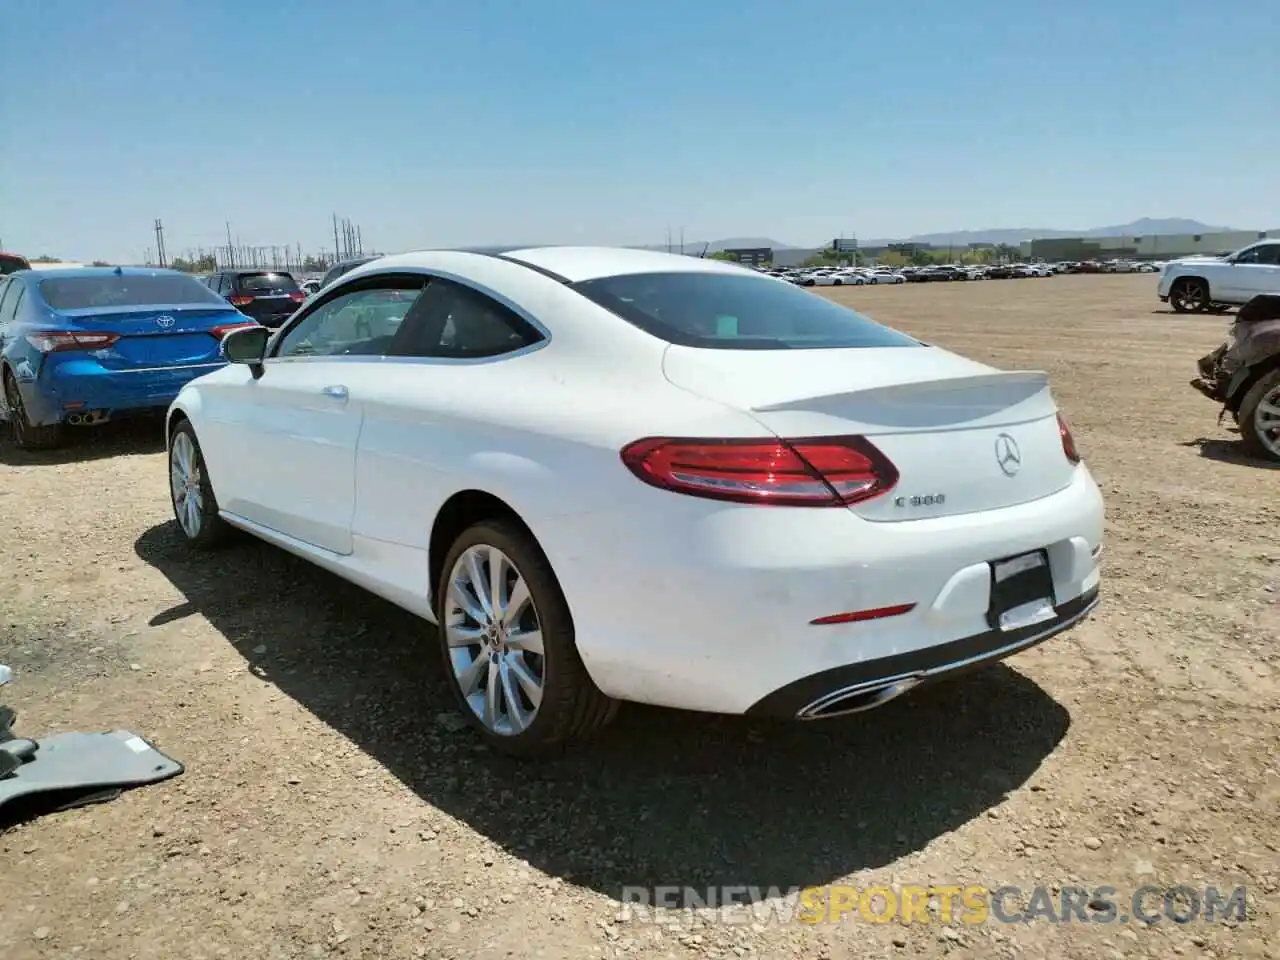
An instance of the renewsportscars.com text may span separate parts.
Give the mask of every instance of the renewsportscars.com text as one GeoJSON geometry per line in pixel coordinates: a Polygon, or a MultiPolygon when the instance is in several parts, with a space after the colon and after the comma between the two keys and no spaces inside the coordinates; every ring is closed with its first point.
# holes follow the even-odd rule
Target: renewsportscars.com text
{"type": "Polygon", "coordinates": [[[782,890],[775,887],[729,886],[700,889],[677,886],[623,888],[618,920],[676,925],[698,918],[728,924],[773,923],[836,923],[851,919],[872,923],[950,923],[973,925],[992,923],[1018,924],[1035,922],[1102,924],[1214,923],[1225,919],[1246,920],[1246,887],[1233,888],[1144,885],[1128,891],[1112,886],[1051,886],[903,885],[899,887],[830,885],[782,890]]]}

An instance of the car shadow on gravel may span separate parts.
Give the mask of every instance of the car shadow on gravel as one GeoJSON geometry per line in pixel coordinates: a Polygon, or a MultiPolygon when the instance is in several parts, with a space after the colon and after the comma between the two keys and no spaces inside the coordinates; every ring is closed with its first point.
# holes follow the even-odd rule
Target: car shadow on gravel
{"type": "Polygon", "coordinates": [[[140,418],[108,423],[92,427],[67,427],[63,445],[53,450],[41,451],[24,451],[15,447],[10,439],[7,424],[0,423],[0,464],[14,467],[43,466],[55,466],[128,455],[149,454],[163,451],[165,446],[163,420],[159,418],[140,418]]]}
{"type": "Polygon", "coordinates": [[[280,550],[248,539],[221,552],[193,556],[171,522],[147,530],[135,543],[140,558],[164,574],[186,599],[171,609],[154,611],[153,625],[199,613],[243,655],[253,671],[366,752],[423,799],[544,872],[620,899],[625,886],[672,885],[697,889],[727,885],[786,888],[826,883],[861,869],[882,866],[927,845],[995,806],[1031,777],[1069,729],[1069,713],[1033,682],[1003,664],[927,690],[851,719],[812,724],[759,722],[627,705],[597,745],[553,762],[525,764],[493,756],[458,726],[431,629],[422,621],[280,550]]]}
{"type": "Polygon", "coordinates": [[[1250,455],[1240,441],[1201,437],[1193,440],[1181,442],[1180,446],[1197,449],[1201,457],[1224,463],[1266,470],[1280,470],[1280,463],[1272,463],[1250,455]]]}

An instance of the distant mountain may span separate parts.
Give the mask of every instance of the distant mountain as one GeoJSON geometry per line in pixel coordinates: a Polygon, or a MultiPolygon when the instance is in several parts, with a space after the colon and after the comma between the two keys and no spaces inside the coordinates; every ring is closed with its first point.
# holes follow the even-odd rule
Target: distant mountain
{"type": "MultiPolygon", "coordinates": [[[[908,238],[910,242],[927,243],[935,245],[985,243],[1015,245],[1025,240],[1058,238],[1142,236],[1180,234],[1199,234],[1231,231],[1231,227],[1209,225],[1195,220],[1180,218],[1155,219],[1143,218],[1130,223],[1085,229],[1038,228],[1031,227],[957,231],[952,233],[935,233],[914,235],[908,238]]],[[[888,241],[867,241],[866,246],[876,245],[888,241]]]]}

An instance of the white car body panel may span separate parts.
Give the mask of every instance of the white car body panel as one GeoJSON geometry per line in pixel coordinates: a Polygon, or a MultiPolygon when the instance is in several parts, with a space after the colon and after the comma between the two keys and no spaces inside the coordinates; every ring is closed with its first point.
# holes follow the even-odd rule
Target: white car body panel
{"type": "MultiPolygon", "coordinates": [[[[503,500],[526,524],[549,559],[568,601],[583,662],[600,690],[620,699],[705,711],[744,713],[778,690],[827,670],[848,669],[989,633],[990,562],[1030,550],[1047,550],[1056,598],[1071,615],[1042,632],[1062,630],[1093,608],[1103,524],[1102,498],[1086,467],[1065,459],[1047,379],[1039,372],[1004,373],[933,347],[717,351],[670,345],[615,317],[558,281],[510,259],[441,250],[389,257],[351,271],[338,285],[390,271],[427,273],[460,281],[516,310],[551,334],[537,346],[482,361],[360,357],[267,359],[261,379],[234,364],[187,384],[170,409],[193,423],[224,518],[425,618],[432,619],[430,537],[440,506],[461,491],[481,491],[503,500]],[[765,438],[864,433],[897,464],[902,480],[888,495],[847,508],[792,508],[725,502],[682,495],[643,484],[620,463],[620,448],[645,436],[765,438]],[[909,602],[915,609],[891,618],[815,627],[813,618],[909,602]],[[993,444],[1002,433],[1015,438],[1023,459],[1016,477],[1003,474],[993,444]],[[895,505],[897,498],[945,492],[945,503],[895,505]]],[[[572,280],[645,272],[743,272],[737,265],[644,251],[538,247],[505,255],[572,280]]],[[[1010,639],[1010,649],[1039,639],[1025,631],[1010,639]]]]}

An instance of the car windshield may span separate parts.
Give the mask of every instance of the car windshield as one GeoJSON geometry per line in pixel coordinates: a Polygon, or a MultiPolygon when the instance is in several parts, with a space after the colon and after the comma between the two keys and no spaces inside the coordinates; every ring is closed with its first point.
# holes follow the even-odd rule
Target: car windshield
{"type": "Polygon", "coordinates": [[[699,270],[614,276],[578,282],[572,288],[592,301],[652,335],[674,344],[715,349],[790,349],[920,346],[918,341],[821,296],[761,277],[699,270]]]}
{"type": "Polygon", "coordinates": [[[135,306],[139,307],[184,304],[224,304],[223,300],[193,277],[179,274],[167,274],[69,276],[46,279],[40,283],[40,293],[49,306],[58,310],[82,309],[100,307],[135,306]]]}
{"type": "Polygon", "coordinates": [[[268,293],[287,293],[294,292],[299,290],[297,282],[290,274],[281,272],[263,272],[265,273],[244,274],[240,276],[240,290],[248,294],[268,293]]]}

